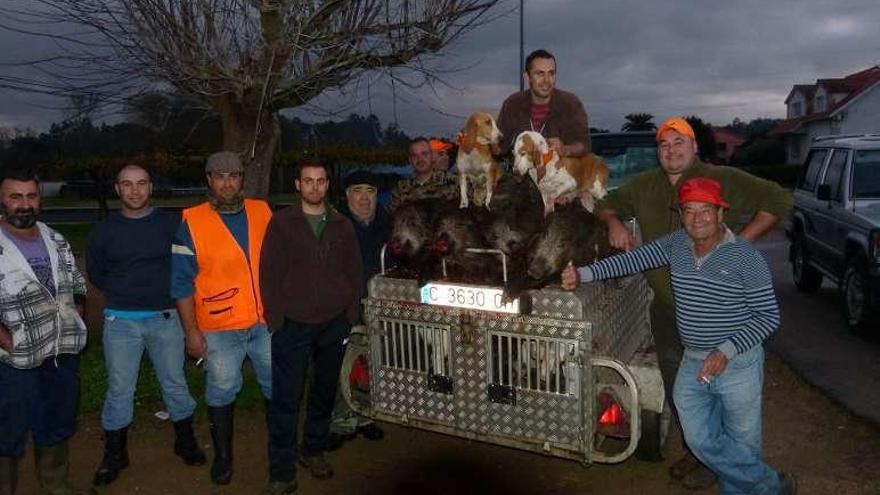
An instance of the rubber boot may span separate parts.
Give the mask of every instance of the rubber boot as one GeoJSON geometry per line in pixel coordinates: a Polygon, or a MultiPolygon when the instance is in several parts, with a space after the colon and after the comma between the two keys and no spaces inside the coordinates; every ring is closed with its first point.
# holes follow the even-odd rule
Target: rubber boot
{"type": "Polygon", "coordinates": [[[69,460],[69,448],[68,441],[66,440],[55,445],[47,447],[34,447],[37,474],[41,495],[95,495],[94,489],[82,490],[69,487],[68,482],[69,460]]]}
{"type": "Polygon", "coordinates": [[[0,457],[0,495],[15,495],[17,484],[18,459],[13,457],[0,457]]]}
{"type": "Polygon", "coordinates": [[[204,453],[199,447],[198,443],[195,438],[192,426],[193,420],[193,415],[173,423],[175,434],[174,453],[181,458],[186,465],[193,466],[199,466],[206,464],[206,458],[204,453]]]}
{"type": "Polygon", "coordinates": [[[121,470],[129,466],[129,457],[127,451],[127,431],[128,427],[116,430],[104,430],[104,455],[101,463],[93,478],[93,484],[96,486],[108,485],[116,480],[121,470]]]}
{"type": "Polygon", "coordinates": [[[212,482],[218,485],[226,485],[231,482],[233,471],[233,404],[220,407],[207,407],[210,424],[210,429],[215,451],[215,454],[211,469],[211,476],[212,482]]]}

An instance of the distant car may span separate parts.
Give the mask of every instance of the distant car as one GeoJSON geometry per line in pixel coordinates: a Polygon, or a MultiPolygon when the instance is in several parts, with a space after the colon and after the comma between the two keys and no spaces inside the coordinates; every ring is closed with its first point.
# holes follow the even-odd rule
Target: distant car
{"type": "MultiPolygon", "coordinates": [[[[63,198],[78,199],[97,199],[99,190],[97,184],[92,180],[68,180],[59,188],[59,196],[63,198]]],[[[105,186],[103,192],[108,196],[112,195],[112,188],[105,186]]]]}
{"type": "Polygon", "coordinates": [[[654,131],[635,131],[633,132],[598,133],[591,134],[592,151],[604,160],[610,171],[609,184],[610,188],[618,187],[632,176],[644,171],[658,167],[657,152],[657,145],[654,131]]]}
{"type": "Polygon", "coordinates": [[[848,326],[855,331],[878,330],[878,316],[880,312],[880,134],[857,136],[831,136],[815,139],[800,173],[794,193],[794,209],[788,230],[793,278],[797,287],[804,292],[816,292],[825,277],[840,286],[843,297],[843,311],[848,326]]]}

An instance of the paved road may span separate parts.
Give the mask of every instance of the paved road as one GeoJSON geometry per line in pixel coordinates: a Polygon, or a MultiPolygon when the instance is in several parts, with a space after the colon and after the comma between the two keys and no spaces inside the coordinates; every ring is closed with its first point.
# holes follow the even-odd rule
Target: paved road
{"type": "Polygon", "coordinates": [[[771,349],[777,353],[802,377],[856,414],[880,427],[880,327],[876,337],[860,337],[849,332],[843,320],[840,295],[837,287],[825,282],[818,293],[810,295],[799,292],[792,281],[790,265],[787,261],[788,243],[782,231],[777,230],[757,244],[770,262],[783,316],[782,327],[771,343],[771,349]]]}

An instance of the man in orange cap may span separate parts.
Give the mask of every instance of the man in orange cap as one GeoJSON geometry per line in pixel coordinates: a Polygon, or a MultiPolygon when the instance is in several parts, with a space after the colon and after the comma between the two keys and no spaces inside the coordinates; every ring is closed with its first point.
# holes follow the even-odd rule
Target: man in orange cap
{"type": "Polygon", "coordinates": [[[725,210],[731,206],[723,197],[721,183],[710,178],[694,177],[683,181],[676,197],[683,227],[632,251],[577,269],[569,265],[562,273],[562,286],[571,291],[579,283],[618,277],[665,266],[675,275],[672,281],[679,335],[684,348],[674,385],[674,400],[688,447],[721,479],[721,493],[796,494],[796,479],[792,474],[778,472],[763,462],[761,454],[761,402],[764,354],[762,342],[779,327],[780,316],[768,265],[758,250],[748,242],[736,235],[724,224],[725,210]]]}
{"type": "MultiPolygon", "coordinates": [[[[614,247],[628,251],[634,247],[636,239],[620,219],[636,218],[644,242],[653,241],[679,228],[681,220],[678,204],[678,189],[685,180],[695,177],[708,177],[714,179],[723,187],[730,205],[726,218],[731,229],[746,241],[753,242],[772,230],[780,218],[788,214],[792,203],[791,194],[776,183],[755,177],[737,168],[709,165],[700,161],[694,131],[685,119],[674,117],[663,122],[658,129],[657,134],[659,168],[643,172],[609,194],[598,206],[600,218],[608,225],[610,242],[614,247]]],[[[651,307],[651,324],[667,398],[672,398],[672,387],[682,355],[682,349],[676,326],[673,307],[674,301],[668,269],[662,268],[647,272],[646,276],[655,294],[651,307]]],[[[687,488],[705,489],[716,481],[715,476],[687,452],[684,457],[670,468],[670,476],[681,480],[687,488]]]]}
{"type": "Polygon", "coordinates": [[[432,162],[432,168],[434,171],[449,172],[451,168],[451,159],[453,144],[443,139],[432,139],[429,141],[432,154],[431,158],[432,162]]]}

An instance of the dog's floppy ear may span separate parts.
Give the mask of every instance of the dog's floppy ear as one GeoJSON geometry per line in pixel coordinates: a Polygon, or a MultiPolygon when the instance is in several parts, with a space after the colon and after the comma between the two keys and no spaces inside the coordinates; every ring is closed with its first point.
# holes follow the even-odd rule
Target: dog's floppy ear
{"type": "Polygon", "coordinates": [[[459,135],[458,143],[460,151],[467,153],[473,150],[476,143],[477,131],[477,124],[474,115],[471,115],[466,122],[464,130],[459,135]]]}

